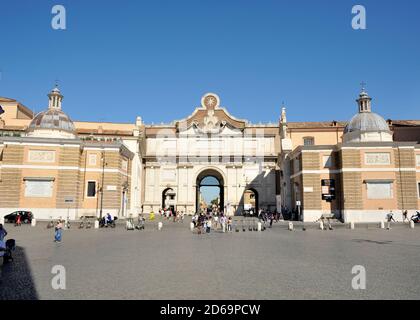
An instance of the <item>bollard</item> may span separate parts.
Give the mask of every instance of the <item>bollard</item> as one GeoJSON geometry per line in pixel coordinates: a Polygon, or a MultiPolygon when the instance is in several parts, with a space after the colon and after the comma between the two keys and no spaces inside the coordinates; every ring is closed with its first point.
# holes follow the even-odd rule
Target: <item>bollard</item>
{"type": "Polygon", "coordinates": [[[413,220],[410,220],[410,228],[413,229],[415,228],[415,225],[413,220]]]}
{"type": "Polygon", "coordinates": [[[381,221],[380,224],[380,229],[384,229],[385,228],[384,221],[381,221]]]}
{"type": "Polygon", "coordinates": [[[293,223],[291,222],[289,222],[288,226],[288,230],[291,231],[293,231],[293,223]]]}
{"type": "Polygon", "coordinates": [[[99,229],[99,222],[97,219],[94,223],[94,227],[95,229],[99,229]]]}
{"type": "Polygon", "coordinates": [[[352,229],[352,231],[355,227],[354,222],[350,222],[350,229],[352,229]]]}
{"type": "Polygon", "coordinates": [[[34,227],[36,226],[36,220],[34,217],[31,221],[31,226],[34,227]]]}
{"type": "Polygon", "coordinates": [[[261,222],[258,222],[257,225],[257,231],[261,232],[262,228],[262,226],[261,222]]]}
{"type": "Polygon", "coordinates": [[[322,220],[319,222],[319,226],[320,230],[324,230],[324,224],[322,220]]]}
{"type": "Polygon", "coordinates": [[[161,222],[159,222],[158,225],[158,229],[160,232],[163,226],[163,223],[161,222]]]}
{"type": "Polygon", "coordinates": [[[193,231],[194,229],[194,224],[192,221],[190,224],[190,230],[193,231]]]}
{"type": "Polygon", "coordinates": [[[222,232],[225,233],[226,231],[226,224],[224,223],[222,223],[222,232]]]}

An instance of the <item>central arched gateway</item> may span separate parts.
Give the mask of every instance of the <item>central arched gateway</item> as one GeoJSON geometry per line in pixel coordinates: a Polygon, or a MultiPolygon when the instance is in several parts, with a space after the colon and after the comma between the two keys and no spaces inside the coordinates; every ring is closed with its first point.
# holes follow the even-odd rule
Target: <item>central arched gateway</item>
{"type": "Polygon", "coordinates": [[[198,174],[196,181],[196,212],[200,212],[203,208],[202,205],[203,197],[203,193],[209,189],[218,189],[218,197],[213,200],[217,199],[217,203],[218,204],[214,203],[219,209],[221,213],[224,209],[224,180],[222,174],[218,171],[214,169],[209,168],[202,171],[198,174]]]}

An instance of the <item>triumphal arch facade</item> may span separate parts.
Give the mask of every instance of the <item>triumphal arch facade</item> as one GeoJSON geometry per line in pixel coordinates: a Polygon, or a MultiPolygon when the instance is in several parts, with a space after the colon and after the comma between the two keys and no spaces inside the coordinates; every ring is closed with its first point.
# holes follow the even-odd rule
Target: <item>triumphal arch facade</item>
{"type": "Polygon", "coordinates": [[[276,181],[278,157],[280,144],[279,124],[261,124],[255,125],[245,120],[235,118],[224,108],[220,104],[220,99],[215,93],[208,93],[202,97],[200,106],[196,108],[190,116],[169,124],[144,125],[139,117],[136,124],[139,129],[139,153],[143,160],[142,187],[142,213],[156,212],[161,208],[169,207],[189,214],[201,210],[202,200],[201,188],[214,186],[219,190],[215,205],[229,215],[243,214],[247,209],[256,211],[260,208],[274,211],[276,207],[276,194],[280,193],[276,181]]]}

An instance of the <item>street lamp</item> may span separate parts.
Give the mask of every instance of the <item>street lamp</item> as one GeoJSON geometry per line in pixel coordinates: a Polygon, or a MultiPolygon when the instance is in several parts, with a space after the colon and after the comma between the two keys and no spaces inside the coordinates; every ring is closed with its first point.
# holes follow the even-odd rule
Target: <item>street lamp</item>
{"type": "Polygon", "coordinates": [[[105,162],[105,152],[103,151],[101,152],[102,168],[102,173],[101,190],[100,188],[101,194],[100,212],[100,219],[102,219],[103,203],[103,195],[104,189],[103,191],[104,185],[104,175],[105,171],[104,171],[106,163],[105,162]]]}

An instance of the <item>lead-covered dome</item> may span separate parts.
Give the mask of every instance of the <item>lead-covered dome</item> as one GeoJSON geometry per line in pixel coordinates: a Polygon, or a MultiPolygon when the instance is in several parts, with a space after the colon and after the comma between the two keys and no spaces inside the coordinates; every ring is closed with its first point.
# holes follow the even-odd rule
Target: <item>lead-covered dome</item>
{"type": "Polygon", "coordinates": [[[371,111],[371,99],[363,87],[358,100],[359,112],[354,116],[352,118],[344,129],[343,142],[371,142],[392,141],[392,134],[386,121],[379,115],[371,111]]]}
{"type": "Polygon", "coordinates": [[[37,114],[28,126],[27,132],[28,136],[41,137],[72,138],[76,138],[76,132],[74,124],[68,115],[61,110],[61,104],[63,97],[56,86],[48,95],[49,99],[49,105],[48,109],[37,114]]]}
{"type": "Polygon", "coordinates": [[[370,113],[364,112],[366,113],[359,113],[354,116],[349,122],[345,128],[344,133],[352,132],[357,131],[371,132],[382,131],[389,131],[389,127],[387,123],[384,118],[377,114],[373,112],[368,112],[370,113]]]}

